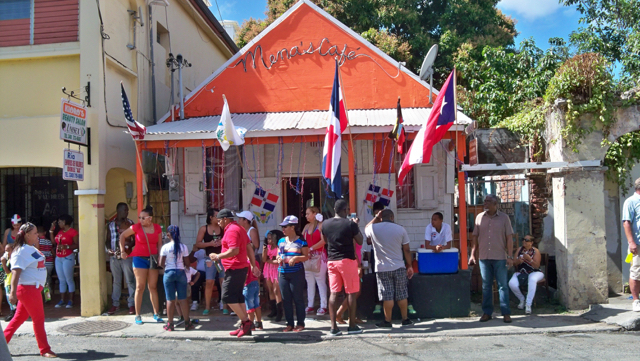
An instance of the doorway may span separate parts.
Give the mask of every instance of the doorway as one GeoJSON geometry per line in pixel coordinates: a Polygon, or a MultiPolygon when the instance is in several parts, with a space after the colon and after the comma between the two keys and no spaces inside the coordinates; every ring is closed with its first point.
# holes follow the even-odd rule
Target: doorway
{"type": "MultiPolygon", "coordinates": [[[[330,197],[326,192],[331,192],[325,180],[321,177],[304,177],[304,184],[300,184],[302,179],[298,182],[288,178],[283,178],[282,182],[283,188],[282,194],[285,194],[283,216],[293,215],[299,218],[299,223],[301,231],[308,222],[305,216],[306,208],[313,206],[318,207],[323,215],[324,219],[334,217],[334,207],[336,199],[332,192],[330,197]]],[[[348,199],[349,195],[349,177],[342,177],[342,190],[343,198],[348,199]]]]}

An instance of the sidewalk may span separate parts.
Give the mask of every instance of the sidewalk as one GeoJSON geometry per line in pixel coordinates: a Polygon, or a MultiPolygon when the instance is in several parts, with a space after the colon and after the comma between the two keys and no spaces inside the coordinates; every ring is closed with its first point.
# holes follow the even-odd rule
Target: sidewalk
{"type": "MultiPolygon", "coordinates": [[[[67,325],[97,321],[124,321],[130,326],[118,331],[90,334],[95,337],[124,337],[184,340],[249,341],[271,342],[292,341],[318,342],[327,339],[335,339],[328,336],[330,325],[328,316],[318,317],[314,316],[307,318],[305,331],[298,333],[283,333],[284,322],[276,323],[268,321],[264,322],[265,331],[255,331],[251,337],[236,338],[229,336],[229,331],[234,330],[234,324],[238,319],[234,316],[225,316],[216,310],[210,315],[202,317],[198,311],[191,317],[199,319],[199,325],[193,330],[185,332],[181,326],[172,332],[163,331],[162,324],[153,322],[151,315],[143,316],[144,325],[134,325],[134,316],[125,315],[48,319],[45,324],[48,335],[68,336],[59,329],[67,325]]],[[[513,324],[505,324],[500,316],[485,323],[479,323],[477,317],[469,318],[426,320],[417,320],[415,325],[403,328],[396,321],[393,330],[377,329],[373,321],[363,324],[364,333],[356,336],[367,338],[414,338],[437,337],[471,337],[521,334],[610,332],[624,330],[620,325],[590,321],[579,314],[528,315],[513,315],[513,324]]],[[[33,335],[31,322],[25,322],[15,335],[33,335]]],[[[337,339],[352,337],[346,334],[346,325],[341,325],[344,334],[337,339]]],[[[2,320],[2,327],[6,328],[7,323],[2,320]]]]}
{"type": "Polygon", "coordinates": [[[640,312],[632,312],[632,302],[629,298],[628,293],[617,297],[609,299],[609,304],[596,305],[592,305],[589,311],[584,314],[583,317],[589,320],[597,322],[603,322],[609,325],[615,325],[630,331],[636,331],[640,330],[640,312]]]}

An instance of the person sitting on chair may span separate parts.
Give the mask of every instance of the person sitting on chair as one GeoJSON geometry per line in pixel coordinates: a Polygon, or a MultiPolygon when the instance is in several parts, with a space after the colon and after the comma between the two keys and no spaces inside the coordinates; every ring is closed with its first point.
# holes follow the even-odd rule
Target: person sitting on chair
{"type": "Polygon", "coordinates": [[[511,290],[520,301],[517,309],[525,309],[525,298],[520,289],[520,282],[528,286],[526,301],[526,314],[531,314],[531,307],[536,291],[537,283],[544,278],[544,274],[540,270],[541,255],[537,248],[533,247],[533,237],[527,234],[523,239],[523,245],[517,250],[514,264],[516,268],[516,272],[508,283],[511,290]]]}

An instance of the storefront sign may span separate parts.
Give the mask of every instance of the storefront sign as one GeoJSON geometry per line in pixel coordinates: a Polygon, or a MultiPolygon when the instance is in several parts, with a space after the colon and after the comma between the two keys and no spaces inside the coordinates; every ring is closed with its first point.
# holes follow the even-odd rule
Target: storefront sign
{"type": "Polygon", "coordinates": [[[476,165],[478,164],[477,145],[477,139],[473,139],[469,141],[469,164],[472,165],[476,165]]]}
{"type": "MultiPolygon", "coordinates": [[[[361,56],[371,57],[365,54],[357,54],[354,50],[347,52],[348,44],[344,44],[342,50],[339,50],[338,45],[328,45],[330,39],[323,38],[317,47],[310,41],[307,49],[299,49],[305,47],[301,41],[300,46],[294,46],[290,48],[283,48],[275,54],[268,55],[268,61],[266,61],[261,45],[259,45],[252,51],[247,51],[244,57],[237,61],[234,67],[242,64],[246,73],[247,69],[247,62],[250,61],[253,68],[255,69],[258,63],[261,63],[265,69],[269,70],[279,61],[286,59],[290,59],[296,56],[310,55],[316,53],[322,56],[330,56],[335,57],[340,66],[347,60],[352,60],[361,56]]],[[[359,50],[360,48],[354,49],[359,50]]]]}
{"type": "Polygon", "coordinates": [[[62,98],[61,107],[60,137],[63,141],[83,145],[87,145],[87,138],[86,117],[87,113],[85,107],[71,102],[62,98]]]}
{"type": "Polygon", "coordinates": [[[82,152],[65,149],[63,159],[63,180],[80,181],[84,181],[84,156],[82,152]]]}

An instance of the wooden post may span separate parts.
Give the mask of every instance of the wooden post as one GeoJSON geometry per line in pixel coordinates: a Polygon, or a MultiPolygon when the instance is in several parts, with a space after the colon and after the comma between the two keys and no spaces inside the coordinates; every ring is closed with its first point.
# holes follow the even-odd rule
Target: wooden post
{"type": "MultiPolygon", "coordinates": [[[[459,193],[458,208],[459,212],[458,213],[459,226],[460,244],[461,270],[468,270],[468,243],[467,218],[466,195],[465,188],[466,190],[465,173],[458,171],[458,188],[459,193]]],[[[464,132],[456,132],[457,140],[457,156],[463,161],[466,151],[464,132]]],[[[455,167],[459,167],[457,163],[455,167]]]]}
{"type": "MultiPolygon", "coordinates": [[[[352,213],[358,213],[357,204],[356,184],[355,169],[355,162],[353,146],[353,142],[351,140],[348,144],[348,150],[349,172],[349,195],[350,193],[349,201],[349,205],[352,213]]],[[[350,138],[353,136],[349,133],[350,138]]]]}

